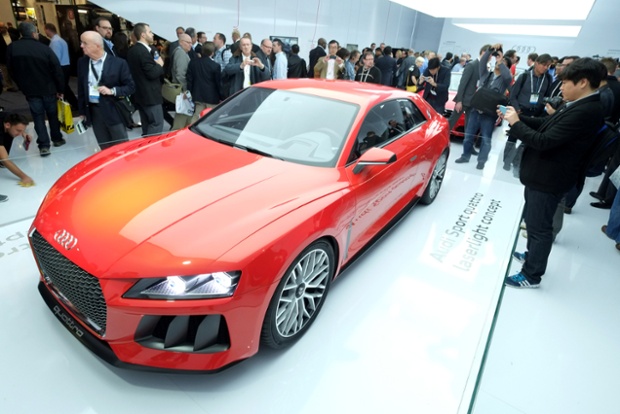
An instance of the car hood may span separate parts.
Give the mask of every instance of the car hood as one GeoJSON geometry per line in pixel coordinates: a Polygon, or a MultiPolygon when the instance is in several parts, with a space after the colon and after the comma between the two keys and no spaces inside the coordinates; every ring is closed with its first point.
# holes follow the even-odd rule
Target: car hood
{"type": "Polygon", "coordinates": [[[185,130],[175,134],[132,142],[89,158],[72,169],[53,186],[43,203],[34,224],[38,231],[56,248],[87,271],[102,277],[112,265],[142,244],[151,244],[149,249],[137,249],[149,255],[136,258],[139,262],[177,259],[182,262],[194,259],[213,261],[260,228],[304,204],[345,187],[346,180],[340,179],[337,169],[306,166],[264,157],[210,141],[185,130]],[[53,237],[64,230],[79,240],[74,248],[66,251],[53,237]]]}

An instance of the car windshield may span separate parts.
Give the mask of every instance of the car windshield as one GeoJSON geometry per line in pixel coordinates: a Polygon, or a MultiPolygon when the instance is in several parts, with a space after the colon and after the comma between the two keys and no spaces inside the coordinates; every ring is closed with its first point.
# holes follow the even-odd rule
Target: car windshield
{"type": "Polygon", "coordinates": [[[458,72],[452,72],[451,75],[449,90],[452,91],[456,92],[458,91],[458,87],[461,79],[462,73],[458,72]]]}
{"type": "Polygon", "coordinates": [[[263,155],[307,165],[330,167],[335,166],[359,108],[357,105],[303,93],[257,87],[252,87],[243,91],[209,113],[192,128],[193,131],[209,139],[263,155]]]}

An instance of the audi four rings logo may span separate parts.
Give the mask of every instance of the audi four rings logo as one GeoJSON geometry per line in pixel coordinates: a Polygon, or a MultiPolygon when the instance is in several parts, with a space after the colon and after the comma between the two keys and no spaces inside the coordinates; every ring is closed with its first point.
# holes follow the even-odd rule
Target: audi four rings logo
{"type": "Polygon", "coordinates": [[[71,234],[67,231],[63,229],[56,232],[53,239],[67,250],[70,250],[77,245],[78,239],[71,234]]]}
{"type": "Polygon", "coordinates": [[[536,51],[536,47],[535,46],[527,45],[514,45],[511,49],[515,50],[518,53],[533,53],[536,51]]]}

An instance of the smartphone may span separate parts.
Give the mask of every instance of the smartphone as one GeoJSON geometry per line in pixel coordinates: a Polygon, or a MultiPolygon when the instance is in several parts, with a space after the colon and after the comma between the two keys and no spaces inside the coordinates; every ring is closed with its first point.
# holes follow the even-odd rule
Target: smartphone
{"type": "Polygon", "coordinates": [[[502,105],[498,105],[498,107],[500,111],[503,115],[505,115],[507,110],[507,107],[502,105]]]}
{"type": "Polygon", "coordinates": [[[24,145],[25,151],[28,151],[30,143],[30,141],[25,139],[24,141],[24,145]]]}
{"type": "Polygon", "coordinates": [[[336,56],[334,55],[330,55],[329,59],[336,59],[336,56]]]}

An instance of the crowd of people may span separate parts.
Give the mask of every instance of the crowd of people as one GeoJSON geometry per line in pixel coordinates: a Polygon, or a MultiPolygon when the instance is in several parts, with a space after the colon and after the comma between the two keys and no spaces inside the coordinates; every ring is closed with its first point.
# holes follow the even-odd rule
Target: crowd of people
{"type": "MultiPolygon", "coordinates": [[[[77,63],[77,97],[69,86],[70,64],[66,41],[59,36],[53,23],[45,26],[49,47],[38,41],[38,31],[33,23],[23,22],[11,32],[0,21],[0,68],[6,90],[20,90],[26,97],[32,116],[40,156],[48,157],[52,148],[66,144],[58,121],[56,100],[65,98],[86,126],[91,127],[101,149],[128,140],[127,129],[140,127],[143,135],[160,134],[167,122],[172,130],[183,128],[197,119],[202,110],[214,106],[231,95],[253,84],[269,80],[305,77],[375,83],[419,93],[439,114],[444,112],[452,72],[463,72],[450,121],[451,128],[462,113],[466,113],[463,151],[455,163],[468,163],[472,155],[477,155],[476,169],[484,169],[492,145],[491,138],[499,115],[510,124],[509,137],[503,152],[504,170],[513,169],[524,185],[526,202],[524,216],[528,234],[528,251],[514,256],[524,262],[522,271],[506,279],[506,285],[518,287],[538,287],[545,270],[552,243],[560,228],[562,214],[569,214],[581,190],[595,143],[607,122],[607,131],[617,131],[620,114],[620,84],[617,77],[617,61],[609,58],[597,59],[566,56],[560,59],[546,54],[528,54],[528,69],[517,77],[516,70],[520,58],[514,50],[504,52],[501,44],[484,45],[475,60],[469,54],[437,56],[433,51],[416,52],[411,49],[394,49],[388,45],[374,43],[360,51],[343,48],[337,40],[318,39],[317,46],[309,51],[309,62],[300,57],[300,47],[277,38],[254,43],[251,34],[233,30],[230,45],[225,34],[217,32],[210,41],[204,32],[178,26],[174,42],[159,43],[147,23],[134,24],[129,36],[115,36],[110,19],[102,17],[95,21],[92,30],[81,33],[80,44],[84,56],[77,63]],[[190,93],[195,107],[194,115],[178,113],[172,117],[162,91],[164,77],[180,91],[190,93]],[[484,109],[480,103],[484,92],[488,96],[509,99],[510,105],[498,112],[496,106],[484,109]],[[140,125],[123,116],[121,101],[128,96],[139,112],[140,125]],[[473,143],[479,135],[481,144],[478,152],[473,143]]],[[[616,248],[620,250],[620,197],[610,178],[620,164],[619,145],[606,147],[605,165],[597,166],[599,173],[605,172],[599,189],[589,194],[598,200],[592,203],[594,207],[611,209],[609,223],[601,230],[616,241],[616,248]]],[[[8,158],[12,140],[19,135],[29,144],[32,138],[24,132],[28,121],[22,116],[5,111],[2,115],[3,132],[0,144],[0,164],[18,177],[20,185],[29,186],[35,183],[8,158]]]]}

